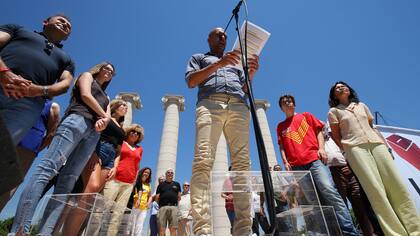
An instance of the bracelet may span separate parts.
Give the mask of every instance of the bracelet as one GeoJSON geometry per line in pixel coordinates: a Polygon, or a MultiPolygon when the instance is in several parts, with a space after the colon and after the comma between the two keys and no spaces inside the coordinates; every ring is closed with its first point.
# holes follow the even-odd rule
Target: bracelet
{"type": "Polygon", "coordinates": [[[5,72],[10,71],[10,69],[6,67],[7,68],[0,68],[0,72],[5,72]]]}

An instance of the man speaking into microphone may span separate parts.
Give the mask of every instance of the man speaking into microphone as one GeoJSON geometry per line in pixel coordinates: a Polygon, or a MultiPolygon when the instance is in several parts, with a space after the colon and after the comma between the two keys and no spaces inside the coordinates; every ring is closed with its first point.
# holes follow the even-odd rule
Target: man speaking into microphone
{"type": "MultiPolygon", "coordinates": [[[[226,44],[227,36],[222,28],[214,28],[208,35],[209,52],[205,53],[194,54],[188,62],[185,79],[189,88],[198,87],[198,99],[196,107],[196,137],[194,158],[192,167],[191,188],[191,200],[192,214],[194,223],[193,227],[194,235],[212,235],[210,208],[210,172],[213,166],[217,145],[222,132],[225,134],[230,154],[232,171],[250,171],[249,148],[249,109],[247,103],[247,89],[243,70],[234,65],[240,64],[240,51],[224,52],[226,44]]],[[[233,236],[250,235],[252,222],[250,212],[249,193],[234,193],[235,219],[233,230],[233,236]]],[[[253,54],[252,58],[248,58],[249,78],[251,82],[259,66],[259,57],[253,54]]]]}

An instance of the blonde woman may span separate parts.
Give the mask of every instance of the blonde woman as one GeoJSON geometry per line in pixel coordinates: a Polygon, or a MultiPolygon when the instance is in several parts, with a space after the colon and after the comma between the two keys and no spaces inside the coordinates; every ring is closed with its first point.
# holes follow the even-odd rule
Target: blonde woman
{"type": "MultiPolygon", "coordinates": [[[[81,175],[82,180],[84,187],[83,193],[98,193],[102,190],[106,182],[115,176],[116,170],[114,163],[125,137],[125,133],[122,126],[127,109],[127,105],[125,101],[116,99],[110,102],[111,120],[105,130],[101,134],[100,139],[96,146],[96,148],[89,162],[85,167],[81,175]]],[[[83,222],[87,215],[87,211],[81,210],[85,205],[87,201],[93,203],[94,200],[93,195],[83,195],[79,201],[78,207],[73,209],[69,214],[70,218],[66,222],[63,229],[63,233],[68,236],[77,235],[83,222]]]]}
{"type": "Polygon", "coordinates": [[[409,236],[420,235],[420,219],[416,211],[414,204],[410,198],[409,194],[393,162],[393,158],[389,152],[383,138],[376,129],[373,128],[372,122],[373,118],[367,106],[360,102],[355,91],[345,82],[340,81],[331,86],[329,100],[330,110],[328,114],[328,118],[330,125],[333,139],[343,152],[349,165],[358,178],[377,216],[378,220],[385,235],[394,236],[394,235],[405,236],[409,236]]]}
{"type": "MultiPolygon", "coordinates": [[[[47,152],[35,170],[21,196],[18,206],[11,232],[18,235],[30,233],[31,221],[44,189],[48,182],[60,171],[58,179],[54,190],[54,194],[67,194],[71,192],[77,179],[91,156],[100,137],[99,132],[105,129],[110,121],[110,115],[108,110],[109,100],[105,91],[115,72],[114,66],[108,62],[104,62],[97,65],[88,71],[81,74],[76,81],[73,90],[69,106],[66,111],[63,119],[59,126],[47,152]],[[65,162],[65,166],[61,169],[65,162]]],[[[50,201],[47,206],[40,227],[40,234],[45,235],[51,235],[55,225],[64,206],[56,201],[54,202],[50,201]]]]}
{"type": "MultiPolygon", "coordinates": [[[[144,130],[139,124],[133,124],[125,129],[126,136],[121,148],[120,156],[116,158],[114,166],[116,170],[115,178],[107,182],[103,191],[105,197],[112,201],[116,202],[118,206],[126,206],[130,198],[137,175],[139,169],[139,165],[142,158],[143,148],[138,144],[143,140],[144,134],[144,130]]],[[[117,235],[119,225],[123,212],[116,210],[114,210],[110,222],[111,224],[107,230],[107,236],[117,235]]],[[[100,230],[104,232],[104,229],[100,230]]]]}

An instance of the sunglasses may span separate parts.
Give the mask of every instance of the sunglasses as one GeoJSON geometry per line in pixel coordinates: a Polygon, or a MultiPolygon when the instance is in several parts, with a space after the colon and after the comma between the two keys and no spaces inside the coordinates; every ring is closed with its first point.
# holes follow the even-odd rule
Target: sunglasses
{"type": "Polygon", "coordinates": [[[284,99],[280,102],[283,104],[293,103],[293,100],[291,99],[284,99]]]}
{"type": "Polygon", "coordinates": [[[101,69],[106,71],[112,74],[113,75],[114,75],[114,71],[108,67],[106,66],[102,67],[101,69]]]}
{"type": "Polygon", "coordinates": [[[189,186],[191,185],[183,185],[184,187],[189,186]]]}
{"type": "Polygon", "coordinates": [[[139,132],[135,131],[130,131],[129,134],[131,135],[135,135],[139,136],[141,134],[139,132]]]}
{"type": "Polygon", "coordinates": [[[50,42],[47,40],[45,40],[46,46],[45,44],[44,52],[48,54],[49,55],[51,54],[53,47],[54,49],[54,44],[50,42]]]}

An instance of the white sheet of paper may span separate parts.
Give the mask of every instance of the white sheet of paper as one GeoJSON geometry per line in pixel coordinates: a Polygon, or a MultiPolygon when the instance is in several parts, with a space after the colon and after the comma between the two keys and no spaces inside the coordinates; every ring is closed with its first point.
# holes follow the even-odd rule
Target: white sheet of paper
{"type": "MultiPolygon", "coordinates": [[[[247,31],[247,55],[249,59],[253,54],[254,54],[259,56],[267,41],[271,34],[267,31],[259,26],[256,25],[249,21],[248,20],[247,31]]],[[[246,21],[242,24],[240,32],[242,41],[242,45],[244,46],[245,34],[245,27],[246,21]]],[[[232,50],[240,50],[239,40],[237,36],[232,50]]],[[[238,63],[240,64],[235,66],[236,67],[242,68],[242,63],[238,63]]]]}

